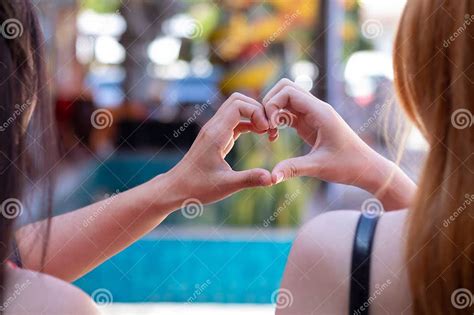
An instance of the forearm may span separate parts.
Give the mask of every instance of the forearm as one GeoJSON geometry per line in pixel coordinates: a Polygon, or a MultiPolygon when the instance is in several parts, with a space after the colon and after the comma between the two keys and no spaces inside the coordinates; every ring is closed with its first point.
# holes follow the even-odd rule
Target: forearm
{"type": "Polygon", "coordinates": [[[161,223],[171,211],[180,208],[184,201],[190,198],[199,198],[200,203],[205,204],[217,201],[246,188],[272,185],[272,178],[269,170],[259,169],[251,169],[243,171],[234,171],[224,159],[241,133],[250,132],[264,133],[268,128],[268,123],[263,106],[259,102],[235,92],[228,100],[222,104],[217,112],[202,129],[184,158],[170,171],[138,187],[103,201],[68,214],[53,218],[48,243],[46,257],[43,266],[41,239],[47,225],[44,221],[24,227],[18,231],[16,237],[25,267],[45,272],[68,281],[74,280],[125,248],[161,223]]]}
{"type": "Polygon", "coordinates": [[[42,264],[42,237],[46,229],[46,220],[25,226],[18,231],[16,235],[23,263],[26,268],[45,272],[67,281],[72,281],[90,271],[101,263],[130,245],[161,223],[169,213],[180,206],[180,198],[174,189],[171,176],[164,174],[147,183],[125,192],[113,196],[105,200],[86,207],[51,219],[51,232],[47,245],[47,251],[43,267],[42,264]]]}
{"type": "Polygon", "coordinates": [[[417,188],[415,183],[402,171],[398,165],[380,155],[374,151],[374,154],[368,162],[367,167],[360,176],[360,180],[357,185],[361,188],[373,194],[383,205],[385,210],[394,210],[406,208],[409,206],[413,198],[417,188]]]}

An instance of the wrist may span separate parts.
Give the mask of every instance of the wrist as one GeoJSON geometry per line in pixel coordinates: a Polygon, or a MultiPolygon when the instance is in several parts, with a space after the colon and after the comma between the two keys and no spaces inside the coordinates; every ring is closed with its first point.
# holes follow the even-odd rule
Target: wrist
{"type": "Polygon", "coordinates": [[[175,175],[172,169],[166,173],[161,174],[157,176],[148,182],[148,187],[150,202],[153,208],[165,214],[169,214],[176,210],[180,208],[183,203],[186,199],[185,190],[179,182],[179,177],[175,175]]]}
{"type": "Polygon", "coordinates": [[[366,159],[363,175],[360,176],[361,180],[358,186],[371,193],[376,195],[379,190],[387,183],[390,174],[394,172],[394,164],[390,161],[377,153],[378,152],[373,151],[371,157],[366,159]]]}
{"type": "Polygon", "coordinates": [[[401,170],[399,166],[374,151],[375,156],[370,161],[368,164],[371,168],[363,178],[360,187],[374,195],[377,199],[381,201],[386,211],[405,208],[409,206],[416,190],[416,186],[410,178],[401,170]]]}

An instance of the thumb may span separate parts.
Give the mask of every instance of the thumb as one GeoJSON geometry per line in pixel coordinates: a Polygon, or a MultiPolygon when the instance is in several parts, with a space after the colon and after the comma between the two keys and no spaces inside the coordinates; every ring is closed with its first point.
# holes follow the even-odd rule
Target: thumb
{"type": "Polygon", "coordinates": [[[237,189],[241,189],[250,187],[265,186],[269,186],[272,184],[272,180],[270,172],[268,170],[256,168],[257,169],[253,169],[242,171],[232,171],[229,177],[232,185],[237,189]]]}
{"type": "Polygon", "coordinates": [[[304,176],[306,175],[310,165],[309,161],[307,156],[302,156],[300,157],[292,158],[279,162],[274,168],[272,172],[272,183],[277,184],[283,181],[293,178],[293,177],[304,176]]]}

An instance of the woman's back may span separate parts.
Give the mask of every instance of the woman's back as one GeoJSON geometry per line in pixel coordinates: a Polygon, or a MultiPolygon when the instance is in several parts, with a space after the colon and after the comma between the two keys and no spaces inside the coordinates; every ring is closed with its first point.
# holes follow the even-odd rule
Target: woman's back
{"type": "MultiPolygon", "coordinates": [[[[333,211],[314,218],[302,228],[295,241],[290,254],[281,286],[281,295],[286,295],[288,303],[277,304],[277,314],[349,314],[349,295],[351,279],[351,264],[353,244],[357,223],[361,215],[361,211],[333,211]]],[[[374,236],[370,273],[370,290],[369,297],[365,304],[370,307],[370,314],[411,314],[410,306],[411,302],[408,285],[406,267],[404,256],[405,240],[404,235],[407,210],[384,213],[380,218],[374,236]]],[[[362,302],[361,311],[365,306],[362,302]]],[[[361,314],[356,311],[352,314],[361,314]]]]}

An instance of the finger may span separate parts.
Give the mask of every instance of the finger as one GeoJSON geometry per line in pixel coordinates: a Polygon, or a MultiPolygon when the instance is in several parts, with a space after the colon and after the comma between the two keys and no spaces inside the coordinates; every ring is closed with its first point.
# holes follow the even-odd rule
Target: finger
{"type": "Polygon", "coordinates": [[[231,95],[231,98],[234,98],[234,100],[239,100],[258,106],[263,106],[261,103],[254,99],[243,94],[239,93],[236,92],[231,95]]]}
{"type": "Polygon", "coordinates": [[[235,191],[240,190],[246,188],[262,186],[268,186],[272,185],[272,180],[270,172],[268,170],[256,168],[256,169],[247,170],[243,171],[230,171],[227,177],[227,181],[235,191]]]}
{"type": "Polygon", "coordinates": [[[227,155],[232,149],[234,145],[235,141],[234,137],[233,139],[232,137],[229,141],[229,142],[226,146],[223,151],[224,156],[228,156],[227,155]]]}
{"type": "MultiPolygon", "coordinates": [[[[266,128],[260,128],[263,130],[269,129],[266,127],[268,124],[264,121],[266,121],[266,117],[263,109],[263,105],[259,102],[254,99],[240,93],[233,93],[222,105],[218,112],[220,111],[222,112],[235,111],[236,105],[244,103],[253,105],[258,108],[256,110],[263,113],[264,122],[263,120],[260,125],[256,126],[259,127],[265,126],[266,128]]],[[[243,117],[250,119],[250,115],[241,113],[242,114],[240,118],[243,117]]],[[[256,118],[259,122],[262,117],[259,115],[256,118]]],[[[245,108],[242,109],[245,111],[245,108]]]]}
{"type": "Polygon", "coordinates": [[[241,121],[238,126],[234,129],[233,138],[230,139],[224,150],[224,155],[227,155],[232,149],[236,140],[238,139],[241,134],[251,132],[259,134],[263,134],[267,132],[265,131],[261,131],[256,128],[251,122],[249,122],[241,121]]]}
{"type": "Polygon", "coordinates": [[[259,102],[254,99],[243,94],[239,93],[236,92],[231,95],[221,106],[219,110],[225,110],[229,107],[233,107],[233,103],[237,101],[241,101],[260,107],[264,106],[259,102]]]}
{"type": "Polygon", "coordinates": [[[250,122],[240,122],[234,129],[234,140],[236,140],[241,134],[251,132],[259,134],[263,134],[267,132],[265,131],[259,130],[255,125],[250,122]]]}
{"type": "MultiPolygon", "coordinates": [[[[270,127],[275,126],[277,129],[289,127],[294,127],[298,116],[292,113],[291,111],[287,109],[288,107],[284,109],[279,109],[274,111],[269,119],[269,125],[270,127]]],[[[272,130],[274,129],[269,129],[272,130]]]]}
{"type": "Polygon", "coordinates": [[[219,113],[219,119],[222,123],[222,128],[234,130],[240,122],[241,122],[242,118],[249,119],[252,124],[260,131],[267,131],[269,127],[268,121],[266,117],[264,109],[262,105],[256,106],[256,105],[239,100],[233,102],[231,106],[227,107],[227,109],[219,113]]]}
{"type": "Polygon", "coordinates": [[[283,87],[288,86],[286,85],[291,85],[292,81],[286,78],[282,78],[284,79],[279,80],[272,89],[270,89],[265,96],[262,101],[263,104],[266,104],[268,101],[270,99],[283,89],[283,87]]]}
{"type": "Polygon", "coordinates": [[[233,137],[234,141],[238,139],[240,135],[246,133],[250,132],[258,134],[261,134],[268,133],[268,137],[271,142],[276,141],[279,135],[278,129],[269,129],[265,131],[260,130],[254,126],[251,122],[240,122],[238,126],[234,129],[234,133],[233,137]]]}
{"type": "Polygon", "coordinates": [[[250,120],[257,129],[261,131],[267,131],[269,127],[269,124],[267,119],[265,113],[263,106],[248,105],[250,104],[243,102],[239,101],[234,102],[237,106],[241,117],[250,119],[250,120]]]}
{"type": "Polygon", "coordinates": [[[278,129],[269,129],[268,133],[269,137],[268,135],[270,141],[273,142],[277,140],[279,136],[279,132],[278,129]]]}
{"type": "Polygon", "coordinates": [[[294,88],[298,90],[303,93],[308,93],[309,95],[309,92],[302,88],[297,84],[291,80],[286,78],[283,78],[269,91],[263,99],[262,102],[264,105],[274,96],[281,91],[284,87],[289,86],[294,88]]]}
{"type": "Polygon", "coordinates": [[[312,166],[307,156],[298,157],[289,159],[280,162],[276,165],[272,171],[272,183],[277,184],[283,181],[296,177],[309,175],[309,172],[312,166]]]}
{"type": "Polygon", "coordinates": [[[278,127],[280,118],[283,115],[288,116],[289,124],[291,124],[294,120],[294,113],[306,114],[313,110],[314,110],[314,104],[317,99],[310,95],[302,92],[291,86],[285,86],[285,87],[265,103],[265,113],[269,120],[269,127],[272,129],[278,127]],[[284,109],[283,113],[279,112],[284,109]]]}
{"type": "Polygon", "coordinates": [[[276,136],[269,136],[269,140],[270,142],[274,142],[279,138],[279,134],[274,135],[276,136]]]}
{"type": "Polygon", "coordinates": [[[263,106],[257,106],[238,100],[233,103],[232,106],[226,108],[226,110],[219,110],[208,122],[205,126],[211,139],[221,150],[225,151],[226,150],[231,139],[233,141],[234,133],[234,129],[242,122],[242,118],[250,120],[249,123],[254,126],[256,132],[266,132],[268,129],[268,122],[264,111],[263,106]]]}

